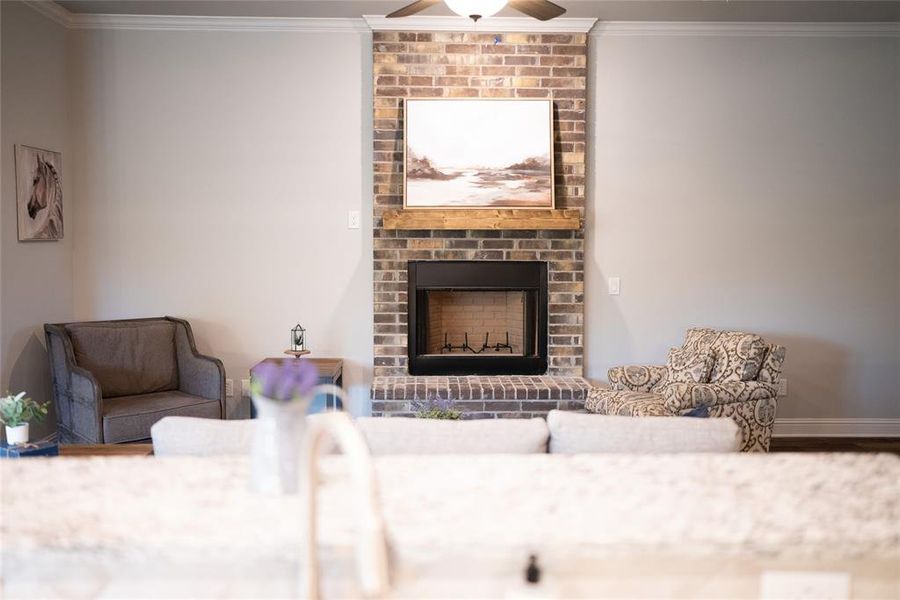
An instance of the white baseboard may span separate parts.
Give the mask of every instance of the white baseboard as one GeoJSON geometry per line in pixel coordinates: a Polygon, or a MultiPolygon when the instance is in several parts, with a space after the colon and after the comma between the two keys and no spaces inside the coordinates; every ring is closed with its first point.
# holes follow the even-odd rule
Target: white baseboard
{"type": "Polygon", "coordinates": [[[900,437],[900,419],[893,418],[778,418],[774,424],[773,437],[900,437]]]}

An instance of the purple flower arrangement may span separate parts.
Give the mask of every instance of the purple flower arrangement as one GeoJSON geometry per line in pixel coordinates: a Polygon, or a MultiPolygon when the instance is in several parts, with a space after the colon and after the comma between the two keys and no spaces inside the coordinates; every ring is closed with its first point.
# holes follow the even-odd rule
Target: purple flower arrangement
{"type": "Polygon", "coordinates": [[[412,401],[412,407],[417,417],[421,418],[442,419],[455,420],[460,419],[462,413],[456,409],[454,400],[447,398],[441,398],[429,393],[424,401],[417,398],[412,401]]]}
{"type": "Polygon", "coordinates": [[[265,362],[254,368],[251,378],[251,391],[255,394],[275,401],[288,402],[308,395],[317,384],[319,376],[318,371],[313,363],[304,359],[289,359],[289,360],[265,362]]]}

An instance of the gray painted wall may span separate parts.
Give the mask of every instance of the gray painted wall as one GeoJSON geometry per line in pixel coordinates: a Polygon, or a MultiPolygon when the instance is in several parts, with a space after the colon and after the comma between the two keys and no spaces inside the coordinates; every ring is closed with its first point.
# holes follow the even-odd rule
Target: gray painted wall
{"type": "MultiPolygon", "coordinates": [[[[2,385],[48,394],[40,325],[46,321],[173,314],[192,320],[202,350],[220,356],[236,380],[260,357],[280,354],[289,327],[298,319],[308,326],[316,354],[344,356],[361,413],[371,368],[371,142],[370,37],[361,33],[71,31],[69,71],[65,65],[65,31],[24,6],[3,1],[2,190],[2,385]],[[67,239],[60,244],[17,244],[15,237],[12,143],[20,141],[64,150],[67,239]],[[364,220],[359,232],[345,229],[348,209],[360,209],[364,220]]],[[[787,345],[789,394],[778,412],[782,418],[900,418],[900,38],[842,36],[600,36],[591,39],[586,373],[599,380],[613,364],[663,361],[668,347],[680,343],[685,328],[694,324],[750,329],[787,345]],[[606,295],[608,276],[622,277],[622,295],[606,295]]]]}
{"type": "MultiPolygon", "coordinates": [[[[2,234],[0,260],[0,323],[0,392],[26,390],[32,398],[42,401],[51,400],[49,370],[43,335],[43,323],[70,320],[73,310],[73,220],[74,204],[72,200],[73,156],[68,127],[68,108],[67,31],[23,4],[16,2],[0,2],[2,14],[2,86],[2,131],[0,135],[0,159],[2,163],[2,186],[0,190],[0,230],[2,234]],[[64,193],[64,239],[58,242],[17,242],[15,163],[14,144],[24,144],[62,152],[62,181],[64,193]]],[[[31,435],[36,437],[55,429],[52,412],[44,426],[35,427],[31,435]]]]}
{"type": "Polygon", "coordinates": [[[668,347],[681,344],[685,328],[696,324],[756,331],[787,346],[788,397],[779,405],[779,417],[900,417],[900,37],[806,37],[788,36],[705,37],[651,36],[593,38],[591,48],[590,184],[589,247],[587,258],[587,363],[589,376],[603,378],[610,365],[664,361],[668,347]],[[621,296],[607,296],[606,277],[621,276],[621,296]]]}
{"type": "MultiPolygon", "coordinates": [[[[296,322],[304,324],[314,356],[345,359],[345,382],[355,397],[355,412],[366,411],[372,366],[371,165],[371,33],[140,31],[91,31],[75,32],[73,112],[79,155],[75,192],[80,204],[75,218],[79,233],[75,249],[75,314],[80,320],[172,314],[190,320],[201,350],[222,358],[238,393],[252,365],[268,356],[282,356],[296,322]],[[347,230],[349,209],[362,211],[361,229],[347,230]]],[[[237,400],[228,404],[231,417],[248,413],[248,404],[237,400]]]]}

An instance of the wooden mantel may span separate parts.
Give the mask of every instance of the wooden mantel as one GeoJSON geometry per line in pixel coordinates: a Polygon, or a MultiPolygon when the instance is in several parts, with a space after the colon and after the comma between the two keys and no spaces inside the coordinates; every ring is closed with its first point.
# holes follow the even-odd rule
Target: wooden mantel
{"type": "Polygon", "coordinates": [[[406,210],[386,210],[383,214],[384,228],[394,230],[533,230],[579,230],[582,226],[582,215],[580,210],[571,209],[408,209],[406,210]]]}

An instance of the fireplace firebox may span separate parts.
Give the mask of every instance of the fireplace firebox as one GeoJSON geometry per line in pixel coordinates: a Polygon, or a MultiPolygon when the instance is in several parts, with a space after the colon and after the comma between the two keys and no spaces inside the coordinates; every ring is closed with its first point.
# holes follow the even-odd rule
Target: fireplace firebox
{"type": "Polygon", "coordinates": [[[413,375],[539,375],[547,371],[548,291],[547,263],[534,261],[409,261],[408,266],[408,284],[409,372],[413,375]]]}

